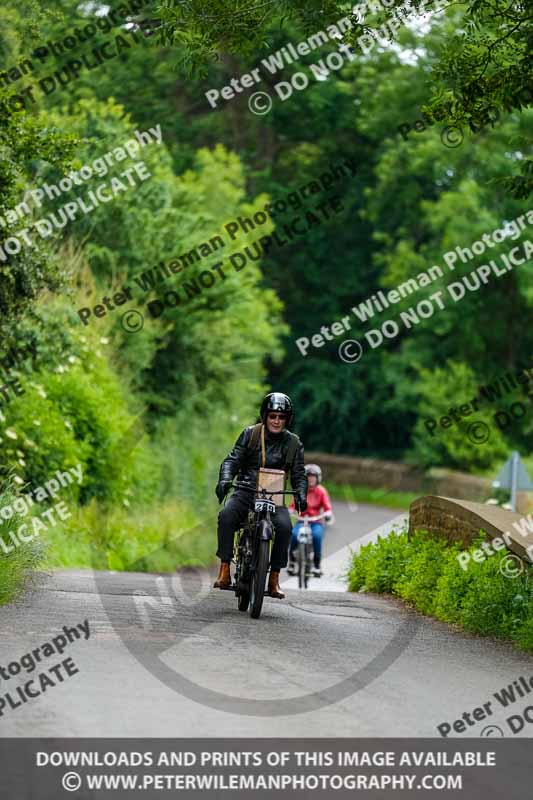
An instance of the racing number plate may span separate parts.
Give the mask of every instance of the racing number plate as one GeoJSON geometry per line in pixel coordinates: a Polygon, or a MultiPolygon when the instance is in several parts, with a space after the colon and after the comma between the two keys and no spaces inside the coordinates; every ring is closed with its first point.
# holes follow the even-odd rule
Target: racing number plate
{"type": "Polygon", "coordinates": [[[276,507],[274,503],[270,501],[266,500],[255,500],[255,512],[263,511],[267,511],[274,515],[275,509],[276,507]]]}

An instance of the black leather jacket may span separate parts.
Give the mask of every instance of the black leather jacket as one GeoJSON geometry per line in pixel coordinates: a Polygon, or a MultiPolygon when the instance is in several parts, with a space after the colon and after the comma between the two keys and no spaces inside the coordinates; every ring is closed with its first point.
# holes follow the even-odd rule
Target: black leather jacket
{"type": "MultiPolygon", "coordinates": [[[[237,476],[239,482],[244,482],[256,487],[257,473],[261,465],[261,442],[259,438],[256,448],[252,451],[247,448],[251,437],[252,425],[243,430],[236,442],[231,452],[223,461],[220,468],[219,481],[231,481],[237,476]]],[[[286,464],[286,456],[290,439],[290,433],[285,430],[278,434],[273,434],[265,430],[265,447],[266,457],[265,468],[276,469],[284,469],[286,464]]],[[[299,444],[293,463],[292,468],[289,472],[292,490],[303,498],[307,497],[308,482],[304,467],[304,449],[302,443],[299,444]]]]}

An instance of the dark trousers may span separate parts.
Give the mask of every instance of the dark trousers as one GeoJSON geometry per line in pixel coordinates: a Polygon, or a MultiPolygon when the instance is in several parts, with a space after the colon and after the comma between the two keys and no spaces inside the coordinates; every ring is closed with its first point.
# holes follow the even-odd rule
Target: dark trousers
{"type": "MultiPolygon", "coordinates": [[[[234,534],[241,526],[246,519],[248,511],[252,505],[249,492],[240,492],[236,490],[219,514],[218,519],[218,549],[216,554],[222,561],[230,562],[233,555],[234,534]]],[[[287,566],[289,544],[291,533],[291,525],[289,513],[287,507],[278,507],[271,517],[275,531],[274,541],[271,550],[271,570],[276,572],[287,566]]]]}

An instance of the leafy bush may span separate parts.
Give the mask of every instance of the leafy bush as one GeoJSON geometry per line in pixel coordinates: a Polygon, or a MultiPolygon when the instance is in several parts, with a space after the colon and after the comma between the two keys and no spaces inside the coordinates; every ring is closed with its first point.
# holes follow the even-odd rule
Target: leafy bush
{"type": "Polygon", "coordinates": [[[145,501],[152,499],[158,492],[159,472],[155,458],[144,444],[138,445],[126,459],[117,449],[124,434],[135,420],[123,381],[111,361],[110,339],[92,331],[86,334],[73,330],[56,339],[58,321],[64,326],[69,308],[63,303],[57,303],[53,309],[49,306],[41,318],[23,326],[24,336],[20,346],[37,332],[41,334],[38,343],[37,368],[32,371],[29,361],[18,365],[12,372],[19,378],[25,393],[11,401],[0,415],[0,439],[3,445],[4,475],[15,467],[20,481],[36,487],[48,480],[56,470],[66,470],[81,463],[84,477],[80,489],[74,483],[68,492],[83,504],[95,497],[106,503],[121,503],[130,492],[141,493],[145,501]]]}
{"type": "MultiPolygon", "coordinates": [[[[461,625],[472,633],[510,639],[526,650],[533,651],[533,567],[525,564],[523,573],[516,578],[509,578],[500,572],[500,566],[508,551],[497,552],[480,563],[472,561],[464,571],[456,558],[462,548],[458,544],[450,546],[446,540],[417,531],[411,539],[404,533],[387,537],[365,546],[354,556],[348,576],[349,591],[367,590],[394,594],[413,604],[416,609],[443,621],[461,625]]],[[[477,548],[482,540],[481,535],[471,549],[477,548]]]]}
{"type": "Polygon", "coordinates": [[[417,608],[424,613],[429,614],[433,613],[435,587],[441,574],[443,561],[448,555],[446,539],[425,538],[423,546],[407,550],[408,557],[407,566],[394,585],[394,591],[407,601],[415,603],[417,608]]]}
{"type": "Polygon", "coordinates": [[[419,418],[416,424],[413,438],[414,444],[410,459],[419,464],[429,467],[441,464],[470,471],[474,466],[485,470],[507,456],[508,446],[500,430],[494,422],[494,408],[482,403],[479,410],[444,429],[438,426],[430,433],[423,422],[428,419],[437,419],[448,414],[451,407],[458,407],[476,397],[480,382],[470,367],[464,363],[448,361],[445,368],[437,368],[433,370],[421,369],[416,391],[420,397],[419,408],[419,418]],[[468,427],[473,422],[481,422],[488,426],[490,434],[488,439],[481,448],[472,443],[467,436],[468,427]]]}
{"type": "MultiPolygon", "coordinates": [[[[0,161],[0,215],[3,221],[0,230],[0,245],[20,230],[21,226],[16,217],[5,224],[6,212],[20,203],[23,191],[33,184],[36,164],[47,162],[62,172],[68,169],[79,140],[69,132],[61,133],[61,124],[56,127],[45,124],[33,114],[27,114],[11,101],[17,90],[1,87],[0,92],[0,140],[2,148],[2,157],[0,161]]],[[[0,263],[0,340],[4,343],[10,334],[10,325],[19,317],[30,310],[37,296],[45,287],[55,289],[64,282],[60,270],[60,263],[56,260],[49,243],[40,241],[33,247],[22,247],[19,253],[0,263]]],[[[2,14],[2,60],[5,55],[5,18],[2,14]]],[[[11,17],[11,9],[7,14],[11,17]]]]}
{"type": "Polygon", "coordinates": [[[405,560],[408,556],[408,545],[407,534],[403,533],[398,535],[392,534],[388,537],[378,537],[377,543],[370,543],[361,547],[360,552],[354,558],[349,574],[349,591],[357,591],[363,588],[368,591],[372,591],[392,593],[402,574],[405,560]]]}
{"type": "MultiPolygon", "coordinates": [[[[23,592],[31,579],[32,571],[44,559],[45,545],[39,540],[21,543],[19,547],[14,547],[10,533],[15,535],[17,530],[24,520],[20,513],[16,512],[9,520],[0,519],[0,535],[6,547],[0,547],[0,605],[13,601],[23,592]]],[[[0,492],[0,508],[11,504],[16,497],[16,493],[11,482],[8,482],[0,492]]]]}

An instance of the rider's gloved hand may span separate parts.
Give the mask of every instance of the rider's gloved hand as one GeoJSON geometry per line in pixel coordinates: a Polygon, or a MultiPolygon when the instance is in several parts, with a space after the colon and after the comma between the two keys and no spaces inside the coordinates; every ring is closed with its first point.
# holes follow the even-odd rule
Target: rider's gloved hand
{"type": "Polygon", "coordinates": [[[299,513],[303,513],[307,508],[307,500],[305,496],[301,495],[297,495],[295,499],[295,505],[298,512],[299,513]]]}
{"type": "Polygon", "coordinates": [[[232,485],[232,481],[222,480],[217,485],[215,492],[218,499],[220,504],[221,503],[229,491],[232,485]]]}

